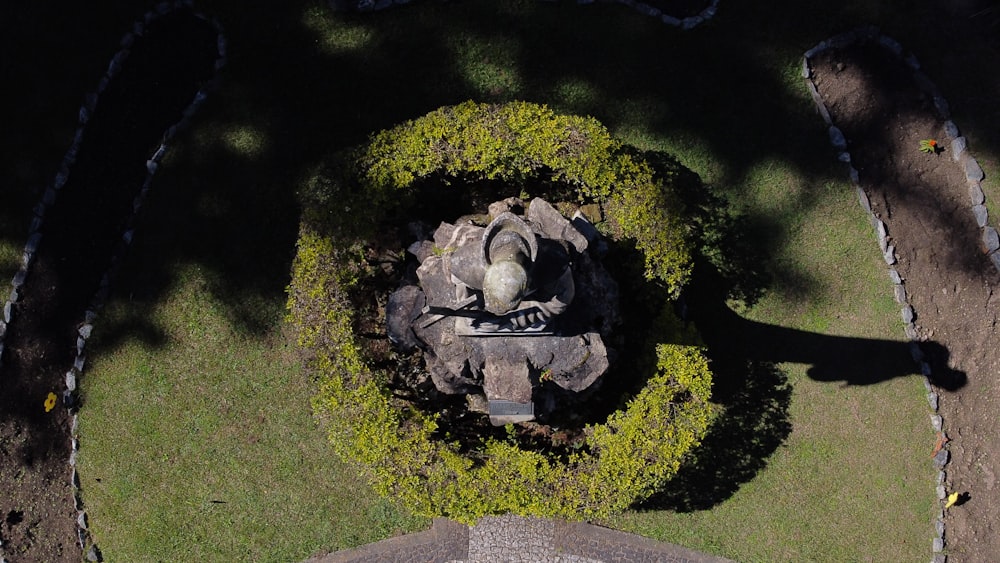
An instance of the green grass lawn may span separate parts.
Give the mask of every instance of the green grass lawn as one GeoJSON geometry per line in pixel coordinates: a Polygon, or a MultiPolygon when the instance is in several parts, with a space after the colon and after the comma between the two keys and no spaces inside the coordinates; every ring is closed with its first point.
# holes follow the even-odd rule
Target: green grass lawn
{"type": "MultiPolygon", "coordinates": [[[[106,312],[99,318],[82,385],[80,472],[93,535],[108,560],[290,561],[321,551],[356,545],[428,525],[377,498],[349,467],[333,457],[308,408],[313,390],[284,334],[283,307],[298,219],[294,191],[327,153],[360,142],[368,133],[462,100],[541,102],[561,111],[593,115],[630,144],[672,152],[747,215],[774,279],[766,297],[743,315],[758,321],[825,334],[902,340],[902,327],[876,243],[798,75],[801,54],[820,40],[863,23],[877,23],[919,55],[932,79],[942,82],[974,152],[995,172],[1000,119],[983,98],[958,98],[977,70],[968,62],[956,63],[943,44],[923,48],[925,5],[901,15],[893,2],[773,2],[765,8],[724,1],[715,20],[686,34],[618,6],[512,0],[420,4],[373,15],[335,16],[318,1],[279,3],[247,11],[242,3],[215,0],[200,5],[227,28],[230,57],[223,84],[173,147],[137,225],[136,239],[106,312]]],[[[607,524],[744,561],[815,560],[917,560],[929,557],[935,482],[929,456],[933,440],[921,381],[912,375],[861,387],[811,380],[804,364],[782,365],[791,388],[791,434],[756,476],[712,509],[693,512],[635,511],[607,524]]],[[[106,10],[91,38],[104,37],[73,56],[80,69],[55,71],[60,86],[40,89],[61,111],[26,113],[23,147],[0,159],[13,181],[0,188],[5,226],[0,226],[0,274],[14,273],[35,195],[26,186],[53,172],[71,137],[77,101],[96,81],[117,39],[137,13],[106,10]],[[30,149],[44,156],[32,163],[20,162],[30,149]]],[[[995,181],[984,188],[996,200],[995,181]]]]}

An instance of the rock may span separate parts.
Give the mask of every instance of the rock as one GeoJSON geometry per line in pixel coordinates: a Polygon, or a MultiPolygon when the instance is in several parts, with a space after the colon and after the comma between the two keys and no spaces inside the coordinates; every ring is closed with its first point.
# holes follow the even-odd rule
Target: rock
{"type": "Polygon", "coordinates": [[[937,95],[933,97],[933,103],[939,114],[943,119],[950,119],[950,109],[949,105],[946,100],[941,96],[937,95]]]}
{"type": "Polygon", "coordinates": [[[866,213],[871,214],[872,211],[869,198],[866,192],[862,187],[858,186],[856,190],[860,205],[864,209],[866,213]]]}
{"type": "Polygon", "coordinates": [[[409,285],[401,288],[390,295],[386,307],[386,319],[388,338],[396,346],[405,351],[410,351],[418,348],[421,343],[410,326],[421,315],[421,311],[426,304],[425,294],[418,286],[409,285]]]}
{"type": "Polygon", "coordinates": [[[841,152],[838,156],[838,160],[845,163],[850,163],[851,161],[851,157],[849,153],[847,152],[841,152]]]}
{"type": "Polygon", "coordinates": [[[959,162],[961,157],[964,153],[967,147],[967,142],[965,137],[959,137],[954,139],[951,143],[951,155],[954,162],[959,162]]]}
{"type": "Polygon", "coordinates": [[[894,284],[902,284],[902,279],[898,272],[895,268],[891,268],[888,270],[890,279],[894,284]]]}
{"type": "Polygon", "coordinates": [[[969,189],[970,199],[973,205],[979,205],[985,203],[985,197],[978,180],[969,184],[969,189]]]}
{"type": "Polygon", "coordinates": [[[943,421],[941,416],[937,414],[933,414],[935,415],[931,415],[931,420],[932,426],[935,431],[941,431],[943,424],[942,426],[943,421]]]}
{"type": "Polygon", "coordinates": [[[907,323],[904,327],[904,332],[908,339],[915,339],[919,336],[915,327],[912,323],[907,323]]]}
{"type": "Polygon", "coordinates": [[[930,406],[933,411],[937,412],[939,404],[939,398],[936,392],[931,392],[927,394],[927,399],[930,406]]]}
{"type": "Polygon", "coordinates": [[[941,469],[946,466],[949,460],[950,455],[948,449],[941,449],[935,455],[933,459],[934,464],[936,468],[941,469]]]}
{"type": "Polygon", "coordinates": [[[76,390],[76,371],[71,370],[66,373],[65,377],[65,381],[67,390],[72,391],[76,390]]]}
{"type": "Polygon", "coordinates": [[[983,245],[987,253],[991,253],[999,249],[1000,249],[1000,237],[997,232],[993,227],[988,226],[983,229],[982,238],[983,245]]]}
{"type": "Polygon", "coordinates": [[[956,124],[952,120],[947,120],[944,124],[944,129],[947,136],[951,139],[955,139],[960,136],[959,130],[956,124]]]}
{"type": "Polygon", "coordinates": [[[965,169],[966,178],[971,182],[979,182],[984,179],[984,172],[976,160],[970,157],[966,160],[965,169]]]}
{"type": "Polygon", "coordinates": [[[654,7],[644,3],[639,2],[635,7],[636,10],[645,15],[652,17],[659,17],[662,13],[660,9],[654,7]]]}
{"type": "Polygon", "coordinates": [[[820,41],[817,45],[806,51],[804,55],[807,59],[812,59],[817,55],[825,51],[828,47],[826,41],[820,41]]]}
{"type": "Polygon", "coordinates": [[[943,500],[946,496],[946,490],[944,485],[943,484],[939,484],[936,488],[936,493],[937,497],[939,500],[943,500]]]}
{"type": "Polygon", "coordinates": [[[516,344],[510,341],[513,337],[493,337],[485,340],[486,355],[491,359],[485,365],[483,371],[484,378],[483,389],[489,401],[504,400],[522,404],[530,404],[532,399],[532,386],[528,363],[516,344]]]}
{"type": "Polygon", "coordinates": [[[932,549],[934,553],[939,553],[943,551],[944,547],[944,542],[943,538],[934,538],[932,542],[932,549]]]}
{"type": "Polygon", "coordinates": [[[920,65],[919,61],[915,55],[912,53],[905,57],[904,61],[910,69],[915,71],[920,69],[920,65]]]}
{"type": "Polygon", "coordinates": [[[889,266],[896,264],[895,249],[894,245],[889,244],[887,248],[884,253],[884,259],[889,266]]]}
{"type": "Polygon", "coordinates": [[[535,231],[547,238],[554,240],[563,240],[570,243],[576,252],[582,254],[587,250],[589,243],[587,237],[574,227],[566,218],[547,202],[536,197],[530,203],[525,216],[529,223],[531,223],[535,231]]]}
{"type": "Polygon", "coordinates": [[[517,214],[523,214],[524,210],[524,203],[520,198],[510,197],[500,201],[491,203],[488,207],[488,212],[491,219],[495,218],[505,212],[511,212],[517,214]]]}
{"type": "Polygon", "coordinates": [[[682,23],[681,20],[673,16],[665,14],[661,16],[661,20],[664,24],[669,25],[673,27],[680,27],[682,23]]]}
{"type": "Polygon", "coordinates": [[[857,35],[855,31],[848,31],[835,36],[827,40],[828,45],[833,48],[840,49],[847,47],[853,44],[857,41],[857,35]]]}
{"type": "Polygon", "coordinates": [[[901,315],[904,323],[911,323],[914,319],[914,312],[911,306],[907,305],[907,306],[903,307],[901,311],[901,315]]]}
{"type": "Polygon", "coordinates": [[[96,545],[91,545],[87,552],[86,557],[87,562],[99,562],[103,561],[103,559],[100,551],[96,545]]]}
{"type": "Polygon", "coordinates": [[[988,221],[988,212],[986,207],[982,204],[978,204],[973,206],[972,210],[976,219],[977,224],[980,228],[985,227],[988,221]]]}
{"type": "Polygon", "coordinates": [[[902,51],[902,45],[890,37],[883,35],[878,38],[878,43],[897,56],[901,55],[902,51]]]}
{"type": "Polygon", "coordinates": [[[914,361],[919,363],[925,359],[925,355],[918,342],[914,341],[910,341],[908,345],[912,357],[914,361]]]}
{"type": "Polygon", "coordinates": [[[704,21],[702,17],[698,16],[688,17],[683,19],[681,23],[681,28],[684,30],[689,30],[700,25],[704,21]]]}
{"type": "Polygon", "coordinates": [[[943,520],[935,520],[935,530],[938,536],[943,538],[945,533],[945,526],[943,520]]]}
{"type": "Polygon", "coordinates": [[[485,395],[476,393],[471,393],[466,396],[467,407],[469,411],[484,414],[489,414],[489,402],[485,395]]]}
{"type": "Polygon", "coordinates": [[[1000,271],[1000,253],[992,253],[991,255],[990,253],[990,258],[993,264],[998,271],[1000,271]]]}
{"type": "Polygon", "coordinates": [[[906,304],[906,293],[905,288],[902,284],[894,285],[894,296],[898,304],[906,304]]]}
{"type": "Polygon", "coordinates": [[[924,92],[933,95],[937,88],[927,75],[921,71],[913,72],[913,77],[919,88],[924,92]]]}
{"type": "Polygon", "coordinates": [[[829,138],[832,145],[838,149],[843,150],[847,148],[847,142],[841,130],[836,126],[830,126],[828,132],[829,138]]]}
{"type": "Polygon", "coordinates": [[[9,324],[11,321],[11,313],[12,305],[9,301],[4,304],[3,311],[3,319],[4,323],[9,324]]]}
{"type": "Polygon", "coordinates": [[[809,59],[803,56],[802,65],[802,70],[801,74],[803,79],[811,79],[811,69],[809,65],[809,59]]]}
{"type": "Polygon", "coordinates": [[[884,252],[887,250],[887,236],[886,227],[883,221],[877,219],[876,227],[876,231],[879,244],[881,251],[884,252]]]}

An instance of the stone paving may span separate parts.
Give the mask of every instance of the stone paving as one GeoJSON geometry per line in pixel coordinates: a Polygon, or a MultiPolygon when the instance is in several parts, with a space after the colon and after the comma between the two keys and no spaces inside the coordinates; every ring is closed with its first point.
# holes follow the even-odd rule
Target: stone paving
{"type": "Polygon", "coordinates": [[[389,539],[357,548],[311,558],[306,563],[415,562],[462,563],[492,562],[529,563],[610,563],[614,562],[719,563],[729,560],[697,552],[675,545],[658,542],[650,539],[589,524],[505,515],[480,519],[475,526],[467,526],[445,519],[435,519],[430,530],[389,539]]]}

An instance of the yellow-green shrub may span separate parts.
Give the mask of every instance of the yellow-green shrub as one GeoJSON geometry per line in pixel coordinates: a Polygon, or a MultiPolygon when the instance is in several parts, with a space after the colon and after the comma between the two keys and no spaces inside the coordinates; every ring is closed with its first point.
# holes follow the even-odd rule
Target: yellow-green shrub
{"type": "Polygon", "coordinates": [[[655,179],[652,168],[638,153],[611,137],[605,127],[592,118],[556,114],[545,106],[522,102],[494,105],[467,102],[454,106],[445,107],[374,135],[368,144],[340,156],[309,182],[305,190],[306,220],[339,233],[366,236],[384,214],[409,204],[415,182],[435,174],[466,180],[501,180],[519,188],[525,181],[543,175],[575,187],[579,198],[603,203],[611,229],[619,236],[634,240],[637,248],[645,254],[647,278],[661,280],[673,294],[691,277],[691,252],[688,232],[676,194],[670,188],[670,166],[680,168],[677,163],[661,163],[661,178],[655,179]]]}
{"type": "Polygon", "coordinates": [[[389,208],[405,204],[406,192],[415,181],[443,171],[456,178],[522,180],[545,171],[576,186],[581,197],[604,202],[615,228],[645,253],[647,276],[660,280],[672,292],[687,278],[690,261],[683,227],[669,190],[653,181],[650,166],[609,136],[605,129],[593,119],[556,115],[544,107],[523,103],[491,106],[468,103],[437,111],[374,136],[369,144],[351,153],[352,162],[331,169],[309,189],[289,293],[290,319],[321,385],[313,407],[326,424],[336,453],[364,465],[377,492],[397,500],[417,514],[469,521],[487,514],[506,513],[579,519],[610,515],[653,493],[675,474],[682,458],[704,436],[715,410],[709,402],[712,375],[700,348],[663,343],[656,346],[657,365],[643,389],[604,424],[588,427],[584,447],[564,461],[502,441],[488,440],[474,458],[460,452],[457,444],[432,438],[437,427],[435,417],[394,400],[383,377],[367,365],[352,332],[353,317],[347,294],[365,279],[366,266],[356,241],[364,232],[361,224],[344,226],[338,206],[369,205],[375,212],[372,227],[389,208]]]}

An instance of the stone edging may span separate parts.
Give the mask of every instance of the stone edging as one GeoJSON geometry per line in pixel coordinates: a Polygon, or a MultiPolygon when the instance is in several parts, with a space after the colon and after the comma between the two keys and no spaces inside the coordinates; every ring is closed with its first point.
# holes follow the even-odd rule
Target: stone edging
{"type": "Polygon", "coordinates": [[[945,530],[943,504],[946,497],[945,468],[950,458],[941,416],[938,412],[938,395],[930,383],[931,368],[920,345],[914,323],[915,313],[907,298],[903,280],[894,266],[897,259],[885,223],[873,213],[868,196],[860,184],[858,171],[853,167],[851,156],[847,151],[847,142],[841,130],[834,124],[814,82],[810,59],[829,49],[846,47],[867,42],[874,42],[897,57],[910,68],[918,85],[932,100],[939,117],[944,120],[944,127],[950,142],[952,159],[958,165],[963,167],[969,190],[972,211],[981,230],[983,246],[995,267],[1000,271],[1000,237],[995,229],[988,225],[988,216],[981,184],[985,176],[978,162],[969,154],[966,139],[951,118],[949,106],[936,85],[920,70],[921,66],[913,52],[905,52],[899,42],[879,32],[878,28],[869,26],[835,36],[821,42],[805,53],[803,58],[802,75],[820,114],[827,125],[831,144],[839,151],[838,160],[847,163],[851,182],[856,189],[861,207],[866,211],[878,239],[893,287],[895,299],[900,304],[905,333],[910,340],[911,357],[920,365],[931,411],[931,425],[945,442],[932,458],[938,473],[936,481],[936,494],[941,503],[935,518],[935,536],[932,541],[933,563],[945,563],[948,557],[942,553],[945,546],[945,530]]]}
{"type": "MultiPolygon", "coordinates": [[[[69,459],[70,477],[77,517],[78,544],[88,561],[101,561],[102,557],[89,532],[87,513],[84,509],[75,458],[79,450],[77,400],[77,383],[86,362],[85,346],[92,332],[97,313],[103,306],[109,294],[111,280],[132,241],[135,218],[144,201],[160,163],[174,137],[188,126],[191,118],[218,82],[218,72],[226,63],[226,41],[220,22],[194,9],[192,0],[163,1],[145,13],[121,39],[119,51],[112,57],[94,92],[86,94],[78,115],[78,123],[73,140],[62,161],[52,183],[47,186],[41,199],[34,208],[21,265],[12,280],[12,290],[4,306],[0,327],[0,362],[1,366],[7,325],[12,321],[12,309],[19,299],[19,292],[25,283],[42,235],[40,231],[47,209],[55,203],[58,193],[66,183],[83,139],[85,128],[98,102],[100,96],[121,70],[137,37],[141,37],[149,24],[164,16],[183,9],[190,9],[196,18],[209,22],[217,33],[217,57],[215,61],[215,74],[211,80],[200,88],[191,102],[184,110],[181,120],[165,130],[160,143],[146,163],[147,173],[140,191],[133,201],[132,209],[120,241],[113,251],[110,266],[103,276],[78,328],[75,355],[72,367],[65,375],[65,389],[62,394],[63,404],[71,414],[71,453],[69,459]]],[[[0,563],[7,562],[0,543],[0,563]]]]}
{"type": "Polygon", "coordinates": [[[469,558],[469,545],[470,527],[444,518],[434,518],[431,529],[390,538],[377,542],[310,558],[302,563],[346,563],[404,561],[463,561],[469,558]]]}
{"type": "MultiPolygon", "coordinates": [[[[617,3],[633,9],[644,15],[660,19],[664,24],[684,30],[692,29],[711,19],[716,14],[720,0],[708,0],[708,4],[698,15],[680,18],[663,13],[660,9],[652,6],[640,0],[575,0],[578,5],[592,4],[598,1],[605,3],[617,3]]],[[[411,4],[414,0],[329,0],[328,5],[335,11],[346,11],[369,12],[380,11],[394,7],[411,4]]],[[[541,0],[549,2],[555,2],[559,0],[541,0]]]]}

